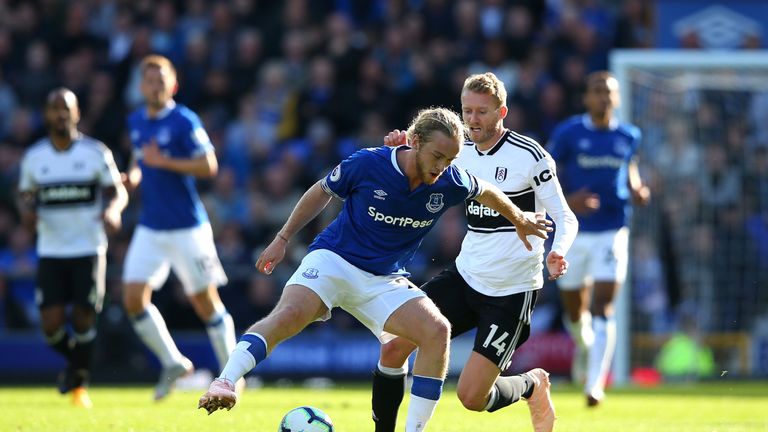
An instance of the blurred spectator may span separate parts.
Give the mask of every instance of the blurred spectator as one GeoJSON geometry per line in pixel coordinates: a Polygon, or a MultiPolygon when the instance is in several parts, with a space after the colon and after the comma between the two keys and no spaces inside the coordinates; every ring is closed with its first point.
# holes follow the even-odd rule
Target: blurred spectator
{"type": "Polygon", "coordinates": [[[17,107],[17,98],[13,88],[4,78],[2,69],[0,69],[0,140],[2,140],[8,133],[10,129],[12,116],[17,107]]]}
{"type": "Polygon", "coordinates": [[[39,323],[39,312],[35,300],[35,272],[38,260],[32,235],[23,227],[19,226],[11,232],[8,245],[0,249],[0,274],[4,275],[6,290],[6,301],[9,308],[17,311],[13,322],[7,323],[9,327],[24,328],[36,327],[39,323]]]}

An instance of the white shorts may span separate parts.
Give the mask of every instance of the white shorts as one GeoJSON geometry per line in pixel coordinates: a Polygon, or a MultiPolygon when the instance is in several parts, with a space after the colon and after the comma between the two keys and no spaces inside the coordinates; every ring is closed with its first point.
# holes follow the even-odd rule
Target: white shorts
{"type": "Polygon", "coordinates": [[[204,291],[211,285],[221,286],[227,283],[227,278],[217,255],[210,223],[190,228],[169,230],[154,230],[141,225],[137,226],[126,255],[123,278],[124,283],[147,283],[155,290],[163,286],[172,268],[181,282],[187,295],[192,295],[204,291]]]}
{"type": "Polygon", "coordinates": [[[402,276],[394,275],[378,276],[360,269],[351,264],[336,254],[328,250],[318,249],[307,254],[296,271],[287,282],[285,286],[294,284],[305,286],[317,294],[328,308],[329,312],[321,320],[330,319],[330,310],[334,307],[340,307],[350,313],[363,324],[384,344],[395,336],[384,331],[384,325],[391,314],[409,300],[426,296],[424,292],[402,276]]]}
{"type": "Polygon", "coordinates": [[[595,281],[602,282],[616,281],[620,284],[624,282],[627,273],[629,231],[627,226],[619,229],[600,232],[580,232],[577,236],[566,257],[569,264],[567,273],[558,279],[557,284],[561,290],[576,290],[595,281]]]}

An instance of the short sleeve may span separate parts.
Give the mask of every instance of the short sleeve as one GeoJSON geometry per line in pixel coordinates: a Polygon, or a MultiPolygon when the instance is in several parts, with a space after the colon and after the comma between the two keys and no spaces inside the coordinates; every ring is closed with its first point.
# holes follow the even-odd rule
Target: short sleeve
{"type": "Polygon", "coordinates": [[[104,187],[113,186],[121,182],[119,171],[117,167],[112,153],[109,149],[105,147],[102,153],[102,164],[100,172],[100,184],[104,187]]]}
{"type": "Polygon", "coordinates": [[[561,162],[568,158],[568,152],[565,128],[563,124],[554,130],[547,145],[547,150],[550,154],[553,160],[561,162]]]}
{"type": "Polygon", "coordinates": [[[187,121],[184,126],[186,130],[182,131],[182,142],[184,146],[190,153],[191,157],[198,157],[214,151],[212,143],[199,118],[196,114],[190,112],[185,118],[187,121]]]}
{"type": "Polygon", "coordinates": [[[370,152],[362,150],[355,153],[343,161],[331,170],[321,181],[321,186],[325,192],[339,199],[344,200],[348,197],[359,183],[361,179],[361,173],[365,172],[366,158],[364,154],[370,152]]]}
{"type": "Polygon", "coordinates": [[[21,162],[20,169],[20,174],[18,187],[19,191],[24,192],[33,191],[36,187],[32,171],[31,163],[31,159],[28,154],[24,156],[21,162]]]}
{"type": "Polygon", "coordinates": [[[450,165],[448,169],[453,180],[456,186],[463,190],[461,193],[464,200],[474,199],[482,193],[482,189],[476,177],[465,170],[454,165],[450,165]]]}

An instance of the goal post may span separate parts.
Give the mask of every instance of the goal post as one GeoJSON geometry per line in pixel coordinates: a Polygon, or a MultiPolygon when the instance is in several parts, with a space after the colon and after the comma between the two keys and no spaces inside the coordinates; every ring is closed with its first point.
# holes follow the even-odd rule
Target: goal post
{"type": "MultiPolygon", "coordinates": [[[[617,113],[620,119],[638,125],[643,133],[640,155],[642,175],[649,177],[660,196],[654,196],[649,208],[635,209],[633,214],[629,274],[617,300],[617,348],[614,360],[614,384],[627,384],[633,366],[652,366],[654,352],[633,351],[633,335],[644,342],[661,340],[672,331],[684,327],[698,333],[701,341],[730,341],[729,334],[734,334],[734,345],[744,347],[744,337],[768,311],[768,296],[759,292],[767,289],[759,286],[768,280],[768,265],[749,262],[743,256],[753,245],[749,233],[741,233],[756,213],[766,212],[767,203],[752,191],[747,179],[768,175],[754,168],[753,154],[768,142],[768,51],[616,50],[610,54],[611,71],[619,81],[622,104],[617,113]],[[732,188],[739,191],[729,196],[722,183],[736,176],[742,182],[732,188]],[[728,162],[724,169],[720,163],[724,156],[728,162]]],[[[749,364],[745,365],[745,352],[737,355],[741,373],[751,373],[749,364]]],[[[726,353],[719,359],[724,371],[733,356],[726,353]]]]}

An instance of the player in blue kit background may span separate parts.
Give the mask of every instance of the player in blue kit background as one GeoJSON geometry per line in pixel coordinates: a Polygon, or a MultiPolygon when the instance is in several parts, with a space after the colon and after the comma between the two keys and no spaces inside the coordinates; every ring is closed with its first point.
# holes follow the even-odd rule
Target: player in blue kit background
{"type": "Polygon", "coordinates": [[[213,147],[197,115],[186,107],[176,104],[173,99],[177,87],[176,72],[171,62],[166,57],[151,55],[141,62],[141,89],[147,105],[128,116],[128,127],[135,154],[126,181],[130,190],[141,182],[142,205],[140,219],[127,253],[124,268],[124,306],[139,337],[161,362],[163,369],[155,391],[156,401],[166,396],[177,379],[193,370],[193,364],[179,352],[158,309],[151,302],[152,290],[162,287],[172,269],[180,281],[196,313],[204,323],[219,363],[223,365],[236,342],[233,322],[218,294],[217,287],[226,284],[227,280],[217,255],[208,217],[195,187],[195,177],[214,177],[218,167],[213,147]]]}
{"type": "Polygon", "coordinates": [[[458,116],[450,110],[436,108],[421,111],[408,129],[409,141],[413,146],[381,147],[359,151],[340,164],[304,194],[284,226],[258,259],[256,266],[259,271],[269,274],[284,257],[287,241],[304,226],[318,215],[333,197],[346,201],[337,218],[310,244],[309,252],[288,282],[278,303],[267,317],[253,325],[241,339],[220,376],[200,399],[199,405],[210,413],[221,408],[231,408],[238,400],[232,384],[261,362],[277,344],[295,335],[313,321],[327,319],[333,307],[342,307],[364,324],[384,343],[396,335],[410,339],[419,347],[406,426],[408,432],[422,431],[431,417],[441,393],[446,370],[449,330],[448,323],[422,291],[408,281],[405,266],[412,258],[421,241],[448,207],[472,198],[499,212],[515,224],[519,237],[531,248],[526,235],[546,236],[548,222],[542,219],[528,218],[497,188],[452,165],[463,144],[465,128],[458,116]]]}
{"type": "Polygon", "coordinates": [[[620,122],[612,113],[619,103],[619,82],[606,71],[597,71],[587,77],[584,101],[587,113],[567,119],[555,129],[549,144],[550,154],[557,164],[560,181],[570,206],[579,219],[579,232],[567,256],[571,270],[560,278],[558,282],[565,311],[567,326],[577,346],[572,375],[574,382],[585,381],[584,390],[588,406],[597,406],[603,398],[605,383],[615,349],[616,331],[613,302],[625,278],[628,258],[628,225],[630,197],[635,204],[645,205],[650,198],[650,190],[641,180],[635,159],[641,136],[639,129],[633,125],[620,122]]]}

